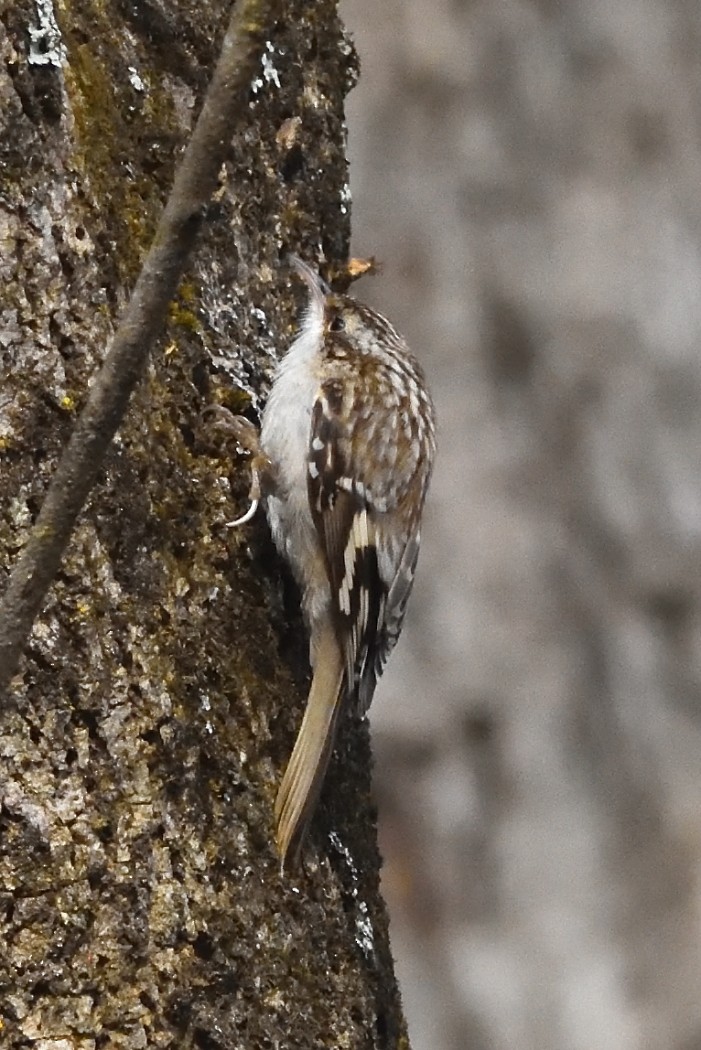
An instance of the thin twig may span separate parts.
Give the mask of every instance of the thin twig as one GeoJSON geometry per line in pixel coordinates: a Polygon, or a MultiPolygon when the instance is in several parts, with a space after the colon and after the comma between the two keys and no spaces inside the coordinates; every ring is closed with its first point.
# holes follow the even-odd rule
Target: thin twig
{"type": "Polygon", "coordinates": [[[150,348],[160,331],[167,308],[190,253],[222,165],[228,153],[234,127],[247,102],[248,89],[261,58],[266,36],[271,32],[280,8],[280,0],[239,0],[235,4],[214,75],[190,141],[180,162],[171,192],[131,298],[102,367],[89,392],[87,402],[49,486],[41,511],[0,602],[0,697],[4,693],[14,675],[34,621],[57,571],[76,519],[84,505],[110,443],[123,418],[132,391],[144,369],[150,348]]]}

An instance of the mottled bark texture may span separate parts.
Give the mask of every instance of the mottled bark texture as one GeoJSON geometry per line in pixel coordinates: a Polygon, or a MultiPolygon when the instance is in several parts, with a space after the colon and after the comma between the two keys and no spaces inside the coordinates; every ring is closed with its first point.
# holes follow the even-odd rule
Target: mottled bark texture
{"type": "MultiPolygon", "coordinates": [[[[346,256],[349,229],[343,119],[344,97],[356,78],[356,60],[333,4],[289,1],[272,30],[209,211],[198,249],[171,305],[166,326],[75,531],[0,716],[0,1042],[9,1048],[177,1047],[392,1047],[407,1045],[390,960],[369,800],[369,746],[363,730],[345,733],[301,872],[283,879],[271,844],[272,801],[303,705],[308,674],[296,595],[259,522],[233,535],[223,524],[242,508],[248,486],[246,461],[201,422],[201,411],[214,402],[256,416],[276,357],[289,340],[299,305],[278,259],[288,249],[337,262],[346,256]]],[[[17,556],[138,274],[214,66],[231,8],[217,3],[20,3],[0,6],[0,559],[5,575],[17,556]]]]}
{"type": "Polygon", "coordinates": [[[385,823],[386,887],[412,1046],[426,1050],[695,1050],[701,1047],[701,101],[701,3],[688,0],[348,0],[346,14],[363,57],[364,77],[349,107],[355,253],[378,252],[385,272],[363,292],[401,325],[433,381],[440,421],[437,471],[427,509],[417,587],[402,641],[373,707],[379,814],[385,823]]]}
{"type": "MultiPolygon", "coordinates": [[[[93,378],[67,445],[54,471],[38,516],[27,537],[0,599],[0,697],[4,696],[21,660],[31,628],[61,563],[63,553],[116,432],[122,422],[129,399],[146,366],[154,342],[162,332],[167,311],[188,262],[223,165],[230,156],[232,129],[246,122],[251,85],[262,62],[269,35],[279,17],[279,0],[241,0],[234,6],[215,69],[195,125],[176,168],[174,179],[149,249],[102,364],[93,378]]],[[[57,37],[59,28],[50,27],[57,37]]]]}

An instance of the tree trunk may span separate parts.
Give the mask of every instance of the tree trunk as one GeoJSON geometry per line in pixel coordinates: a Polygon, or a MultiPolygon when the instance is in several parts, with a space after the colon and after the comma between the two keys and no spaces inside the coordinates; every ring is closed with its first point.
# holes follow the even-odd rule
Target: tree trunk
{"type": "MultiPolygon", "coordinates": [[[[279,260],[287,250],[337,263],[346,259],[349,232],[343,103],[358,69],[333,2],[289,2],[271,32],[243,125],[232,128],[232,146],[192,264],[170,309],[168,323],[77,527],[0,717],[0,1042],[9,1048],[180,1047],[218,1048],[407,1046],[378,889],[379,863],[369,797],[370,743],[363,727],[346,728],[300,871],[282,877],[272,842],[272,803],[301,715],[308,681],[306,644],[292,584],[273,551],[261,519],[234,533],[224,524],[244,509],[249,480],[246,459],[201,420],[203,409],[215,402],[256,418],[275,361],[290,341],[300,303],[279,260]]],[[[229,9],[213,0],[100,4],[15,1],[0,8],[0,473],[0,543],[5,570],[14,563],[138,272],[213,69],[229,9]]]]}

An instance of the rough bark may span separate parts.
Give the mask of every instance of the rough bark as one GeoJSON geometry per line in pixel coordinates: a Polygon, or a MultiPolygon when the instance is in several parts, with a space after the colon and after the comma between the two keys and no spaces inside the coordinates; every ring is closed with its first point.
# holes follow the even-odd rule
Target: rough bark
{"type": "Polygon", "coordinates": [[[437,471],[423,531],[422,564],[405,632],[372,713],[393,933],[413,1046],[433,1050],[695,1050],[701,1046],[701,465],[701,144],[701,5],[695,0],[498,0],[387,0],[353,0],[346,12],[364,62],[364,78],[349,107],[355,253],[377,252],[386,268],[366,293],[404,329],[434,383],[440,426],[437,471]]]}
{"type": "MultiPolygon", "coordinates": [[[[242,506],[248,486],[246,462],[201,423],[201,412],[214,401],[256,417],[274,361],[290,338],[299,305],[278,259],[291,248],[314,260],[322,251],[332,264],[346,258],[349,229],[342,103],[356,76],[356,59],[333,4],[289,1],[272,30],[243,124],[232,129],[232,148],[210,207],[198,250],[169,310],[168,324],[78,523],[0,718],[0,1037],[7,1048],[130,1047],[392,1047],[406,1045],[388,946],[369,796],[369,743],[362,726],[345,733],[301,872],[282,878],[272,844],[272,800],[299,721],[307,682],[306,649],[293,586],[271,550],[262,521],[234,535],[224,525],[242,506]]],[[[18,3],[0,7],[0,557],[5,574],[18,556],[140,268],[217,58],[230,7],[214,3],[18,3]]]]}

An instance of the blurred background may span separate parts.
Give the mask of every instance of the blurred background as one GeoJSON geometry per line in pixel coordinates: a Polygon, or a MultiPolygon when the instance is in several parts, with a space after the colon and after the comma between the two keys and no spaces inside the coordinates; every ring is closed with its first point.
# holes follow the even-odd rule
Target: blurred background
{"type": "Polygon", "coordinates": [[[701,1050],[701,4],[696,0],[346,0],[342,10],[361,57],[364,75],[348,100],[355,253],[381,258],[385,272],[360,284],[358,294],[390,316],[426,365],[441,416],[439,463],[428,508],[418,580],[405,632],[372,708],[376,784],[394,948],[414,1050],[701,1050]]]}

